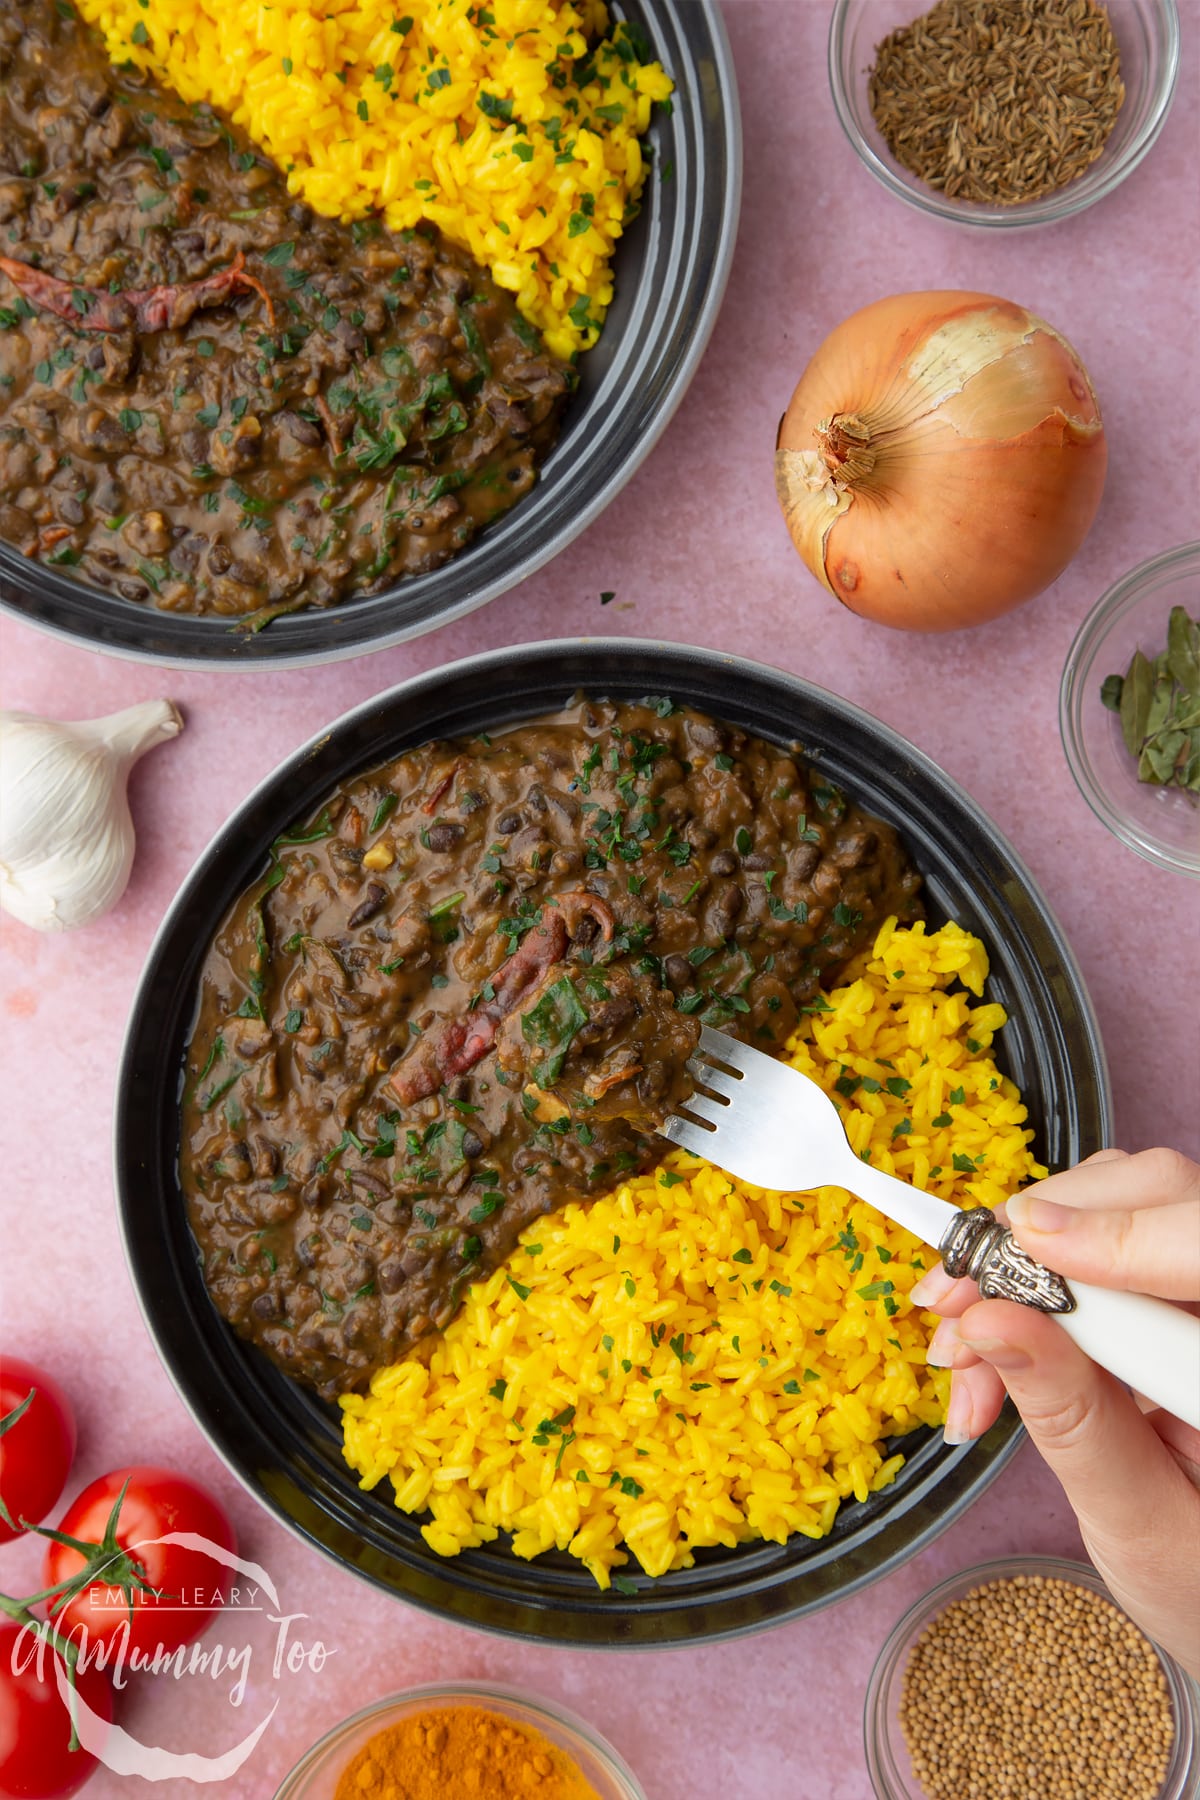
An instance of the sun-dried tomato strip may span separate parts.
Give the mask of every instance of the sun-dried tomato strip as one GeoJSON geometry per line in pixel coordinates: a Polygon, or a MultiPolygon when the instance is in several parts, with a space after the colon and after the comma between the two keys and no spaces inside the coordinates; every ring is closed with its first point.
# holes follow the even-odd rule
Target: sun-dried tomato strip
{"type": "Polygon", "coordinates": [[[605,942],[612,941],[614,918],[604,900],[583,890],[572,890],[557,896],[543,910],[541,921],[528,932],[519,946],[500,966],[488,984],[490,996],[481,998],[467,1018],[451,1018],[425,1033],[390,1079],[391,1086],[405,1106],[434,1095],[444,1083],[475,1066],[494,1046],[498,1026],[537,987],[548,969],[564,959],[571,937],[576,935],[585,918],[594,919],[605,942]]]}

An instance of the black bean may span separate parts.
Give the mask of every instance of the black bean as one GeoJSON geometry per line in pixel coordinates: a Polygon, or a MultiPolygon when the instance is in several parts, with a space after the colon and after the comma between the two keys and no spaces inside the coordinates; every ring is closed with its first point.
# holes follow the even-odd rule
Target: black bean
{"type": "Polygon", "coordinates": [[[502,395],[494,395],[487,400],[488,411],[499,427],[515,439],[519,439],[527,435],[531,427],[528,415],[522,407],[512,402],[502,395]]]}
{"type": "Polygon", "coordinates": [[[821,860],[821,852],[819,846],[805,843],[790,851],[787,857],[788,876],[795,881],[807,881],[821,860]]]}
{"type": "Polygon", "coordinates": [[[475,1131],[468,1128],[464,1133],[462,1143],[462,1151],[464,1156],[469,1159],[476,1157],[482,1153],[484,1148],[483,1141],[475,1131]]]}
{"type": "Polygon", "coordinates": [[[710,861],[710,870],[713,875],[720,876],[728,876],[734,874],[738,867],[738,859],[732,851],[722,850],[715,853],[710,861]]]}
{"type": "Polygon", "coordinates": [[[773,858],[761,852],[751,852],[744,856],[742,860],[743,866],[746,870],[758,872],[771,868],[773,863],[773,858]]]}
{"type": "Polygon", "coordinates": [[[710,903],[708,911],[709,929],[718,937],[727,937],[732,931],[734,924],[744,907],[744,895],[740,887],[733,883],[729,883],[717,890],[710,903]]]}
{"type": "Polygon", "coordinates": [[[119,422],[97,408],[91,408],[84,414],[79,426],[80,439],[87,447],[103,451],[111,451],[118,454],[127,447],[127,435],[119,422]]]}
{"type": "Polygon", "coordinates": [[[319,446],[323,441],[322,433],[318,426],[292,410],[284,410],[278,416],[279,422],[297,441],[310,446],[319,446]]]}
{"type": "Polygon", "coordinates": [[[227,1147],[221,1154],[221,1161],[231,1175],[237,1180],[248,1180],[252,1172],[252,1161],[249,1149],[244,1141],[238,1140],[227,1147]]]}
{"type": "Polygon", "coordinates": [[[395,1294],[405,1285],[406,1277],[405,1271],[398,1260],[389,1260],[378,1269],[378,1280],[381,1290],[386,1294],[395,1294]]]}
{"type": "Polygon", "coordinates": [[[464,836],[464,827],[457,822],[441,820],[429,827],[427,834],[428,848],[437,853],[448,853],[454,849],[464,836]]]}
{"type": "Polygon", "coordinates": [[[181,451],[196,465],[203,465],[207,461],[210,448],[210,437],[207,431],[199,427],[192,427],[182,433],[179,440],[181,451]]]}
{"type": "Polygon", "coordinates": [[[668,985],[677,992],[691,985],[693,980],[693,968],[686,956],[678,953],[673,953],[666,958],[663,964],[663,972],[668,985]]]}
{"type": "Polygon", "coordinates": [[[325,293],[332,299],[347,299],[361,292],[361,284],[357,276],[344,269],[330,275],[324,282],[325,293]]]}
{"type": "Polygon", "coordinates": [[[372,1008],[373,1003],[367,995],[339,992],[333,994],[333,1002],[338,1012],[350,1017],[364,1017],[372,1008]]]}
{"type": "Polygon", "coordinates": [[[223,543],[217,542],[210,547],[207,559],[207,564],[210,571],[215,574],[224,574],[229,568],[233,560],[232,554],[223,543]]]}
{"type": "Polygon", "coordinates": [[[199,534],[192,534],[174,546],[170,554],[170,564],[186,575],[193,572],[201,555],[207,546],[207,539],[199,534]]]}
{"type": "Polygon", "coordinates": [[[498,821],[496,829],[502,835],[511,835],[519,830],[523,822],[523,816],[519,811],[509,810],[502,815],[498,821]]]}
{"type": "Polygon", "coordinates": [[[250,1310],[258,1319],[271,1320],[277,1316],[278,1304],[275,1294],[271,1290],[256,1296],[251,1303],[250,1310]]]}
{"type": "Polygon", "coordinates": [[[833,850],[833,860],[842,867],[857,867],[874,854],[878,846],[878,838],[875,832],[866,828],[838,835],[833,850]]]}
{"type": "Polygon", "coordinates": [[[379,1199],[386,1199],[388,1195],[388,1189],[382,1178],[366,1170],[351,1169],[348,1178],[352,1186],[364,1188],[379,1199]]]}
{"type": "Polygon", "coordinates": [[[82,523],[85,516],[85,508],[75,496],[71,495],[60,501],[57,509],[62,520],[68,524],[75,525],[82,523]]]}
{"type": "Polygon", "coordinates": [[[349,917],[348,924],[349,928],[354,929],[368,921],[376,915],[386,903],[388,896],[388,890],[380,884],[372,882],[367,888],[365,897],[349,917]]]}

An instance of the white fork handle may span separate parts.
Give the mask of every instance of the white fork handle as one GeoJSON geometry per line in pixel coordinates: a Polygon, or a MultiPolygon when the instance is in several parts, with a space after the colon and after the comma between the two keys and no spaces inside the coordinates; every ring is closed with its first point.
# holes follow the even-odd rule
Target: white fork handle
{"type": "Polygon", "coordinates": [[[1167,1302],[1138,1293],[1100,1288],[1072,1280],[1067,1283],[1076,1302],[1076,1310],[1055,1317],[1079,1346],[1093,1360],[1148,1399],[1195,1428],[1200,1430],[1200,1320],[1167,1302]]]}
{"type": "MultiPolygon", "coordinates": [[[[1168,1302],[1138,1293],[1096,1287],[1067,1278],[1067,1285],[1077,1304],[1073,1312],[1053,1315],[1090,1358],[1148,1399],[1200,1430],[1200,1320],[1168,1302]]],[[[956,1213],[947,1203],[852,1157],[836,1174],[842,1184],[931,1245],[940,1244],[956,1213]]]]}

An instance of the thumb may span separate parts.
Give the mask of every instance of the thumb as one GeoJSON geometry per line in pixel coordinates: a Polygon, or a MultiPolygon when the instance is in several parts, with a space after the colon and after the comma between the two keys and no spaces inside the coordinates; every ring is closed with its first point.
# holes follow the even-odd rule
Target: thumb
{"type": "Polygon", "coordinates": [[[970,1307],[958,1322],[959,1337],[980,1357],[997,1370],[1034,1443],[1059,1480],[1090,1542],[1107,1548],[1138,1541],[1178,1546],[1194,1528],[1195,1494],[1186,1475],[1131,1396],[1113,1377],[1093,1363],[1051,1317],[1034,1309],[990,1299],[970,1307]]]}

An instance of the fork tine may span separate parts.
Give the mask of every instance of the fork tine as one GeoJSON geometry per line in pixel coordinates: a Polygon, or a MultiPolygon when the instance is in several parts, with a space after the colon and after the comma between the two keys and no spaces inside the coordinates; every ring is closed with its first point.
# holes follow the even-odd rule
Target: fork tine
{"type": "Polygon", "coordinates": [[[703,1120],[710,1121],[713,1127],[730,1120],[730,1104],[702,1093],[694,1093],[677,1108],[684,1117],[693,1116],[703,1120]]]}
{"type": "Polygon", "coordinates": [[[699,1157],[708,1159],[715,1134],[712,1130],[705,1129],[675,1115],[668,1115],[662,1127],[662,1135],[681,1148],[699,1157]]]}
{"type": "Polygon", "coordinates": [[[733,1099],[744,1084],[744,1078],[701,1060],[697,1057],[693,1057],[685,1064],[687,1071],[700,1086],[733,1099]]]}

